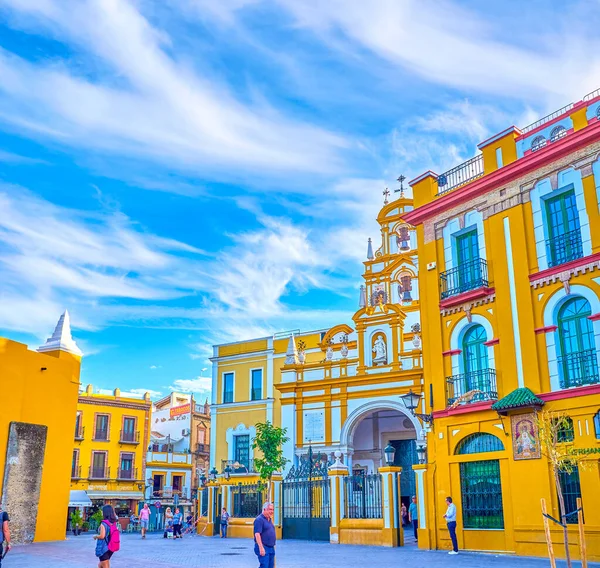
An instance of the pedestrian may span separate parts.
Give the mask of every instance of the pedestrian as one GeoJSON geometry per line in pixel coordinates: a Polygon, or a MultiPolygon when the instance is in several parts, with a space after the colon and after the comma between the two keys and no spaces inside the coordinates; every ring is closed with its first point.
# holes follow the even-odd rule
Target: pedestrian
{"type": "Polygon", "coordinates": [[[416,496],[412,496],[411,503],[409,507],[409,522],[412,522],[415,540],[418,541],[418,508],[416,502],[416,496]]]}
{"type": "Polygon", "coordinates": [[[254,536],[255,546],[254,550],[259,560],[259,568],[274,568],[276,536],[275,529],[272,520],[274,513],[274,505],[268,502],[263,505],[262,513],[254,520],[254,536]]]}
{"type": "Polygon", "coordinates": [[[173,514],[170,507],[167,507],[165,513],[165,519],[164,538],[168,538],[168,532],[172,532],[173,518],[173,514]]]}
{"type": "Polygon", "coordinates": [[[98,568],[110,568],[110,560],[114,553],[120,549],[120,535],[117,523],[117,517],[113,508],[110,504],[102,507],[103,519],[100,525],[98,534],[93,537],[97,542],[96,547],[96,555],[99,561],[98,568]]]}
{"type": "Polygon", "coordinates": [[[225,507],[222,508],[220,527],[221,537],[222,538],[226,538],[227,536],[227,532],[229,520],[230,516],[225,507]]]}
{"type": "Polygon", "coordinates": [[[443,516],[446,520],[448,529],[452,543],[453,549],[447,554],[454,555],[458,554],[458,546],[456,534],[456,518],[457,512],[456,507],[453,503],[452,497],[448,496],[446,499],[447,509],[446,514],[443,516]]]}
{"type": "Polygon", "coordinates": [[[176,508],[173,517],[173,533],[174,539],[183,538],[181,532],[183,520],[183,516],[179,508],[176,508]]]}
{"type": "Polygon", "coordinates": [[[140,511],[139,515],[139,519],[142,539],[146,539],[146,532],[149,527],[150,514],[151,514],[148,503],[144,503],[143,507],[140,511]]]}
{"type": "Polygon", "coordinates": [[[7,512],[3,511],[2,505],[0,502],[0,568],[2,564],[2,557],[10,551],[11,547],[11,537],[9,525],[10,520],[7,512]]]}
{"type": "Polygon", "coordinates": [[[407,518],[408,520],[408,514],[407,509],[404,503],[402,503],[401,508],[401,512],[402,526],[406,526],[408,523],[407,518]]]}

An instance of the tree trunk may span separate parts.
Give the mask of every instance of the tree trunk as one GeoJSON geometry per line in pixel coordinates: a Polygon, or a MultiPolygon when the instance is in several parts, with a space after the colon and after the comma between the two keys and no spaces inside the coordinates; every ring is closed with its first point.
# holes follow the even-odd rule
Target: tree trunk
{"type": "Polygon", "coordinates": [[[572,568],[572,564],[570,554],[568,540],[568,530],[566,522],[566,514],[562,489],[560,482],[558,469],[554,468],[554,475],[556,487],[558,495],[559,503],[560,516],[563,527],[563,538],[565,550],[565,557],[567,565],[567,568],[572,568]]]}

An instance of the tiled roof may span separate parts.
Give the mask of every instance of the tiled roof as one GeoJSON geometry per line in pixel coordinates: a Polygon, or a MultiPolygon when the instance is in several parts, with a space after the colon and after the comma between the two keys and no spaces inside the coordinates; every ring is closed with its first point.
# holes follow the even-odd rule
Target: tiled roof
{"type": "Polygon", "coordinates": [[[501,411],[525,407],[538,406],[544,406],[544,401],[537,397],[529,388],[523,387],[515,390],[496,402],[491,406],[492,410],[501,411]]]}

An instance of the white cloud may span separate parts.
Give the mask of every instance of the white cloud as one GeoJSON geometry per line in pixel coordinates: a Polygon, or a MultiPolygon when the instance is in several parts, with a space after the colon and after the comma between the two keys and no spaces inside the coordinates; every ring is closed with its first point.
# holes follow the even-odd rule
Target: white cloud
{"type": "Polygon", "coordinates": [[[151,365],[149,368],[152,370],[156,370],[162,368],[162,366],[160,365],[156,366],[158,365],[151,365]]]}
{"type": "MultiPolygon", "coordinates": [[[[149,389],[139,388],[132,388],[128,392],[137,396],[143,396],[147,393],[149,394],[151,399],[156,399],[162,396],[163,393],[159,391],[149,389]]],[[[126,396],[123,392],[121,396],[126,396]]]]}
{"type": "Polygon", "coordinates": [[[172,385],[167,387],[173,391],[188,393],[200,393],[204,394],[209,393],[212,386],[212,380],[207,377],[198,377],[194,379],[178,379],[174,380],[172,385]]]}
{"type": "Polygon", "coordinates": [[[91,59],[97,71],[94,82],[61,60],[32,63],[0,49],[0,119],[19,131],[35,137],[51,138],[64,145],[94,149],[103,152],[141,157],[175,167],[202,172],[215,171],[235,175],[238,169],[253,170],[262,174],[293,171],[330,172],[340,167],[339,151],[347,147],[345,139],[324,129],[293,120],[281,114],[261,97],[242,102],[235,91],[208,74],[200,75],[182,59],[177,59],[170,53],[171,41],[165,31],[152,27],[131,1],[123,0],[74,2],[6,0],[4,4],[12,18],[8,21],[15,27],[43,32],[71,45],[75,52],[91,59]]]}

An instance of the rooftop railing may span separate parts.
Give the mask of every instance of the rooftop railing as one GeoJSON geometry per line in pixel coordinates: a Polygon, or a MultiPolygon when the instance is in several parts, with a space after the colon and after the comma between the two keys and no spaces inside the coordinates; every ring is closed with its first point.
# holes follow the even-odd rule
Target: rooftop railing
{"type": "Polygon", "coordinates": [[[450,191],[482,176],[484,172],[483,165],[483,158],[481,154],[470,159],[438,176],[437,180],[438,186],[438,195],[444,194],[450,191]]]}
{"type": "Polygon", "coordinates": [[[561,115],[573,108],[574,104],[570,102],[569,104],[561,108],[529,125],[521,129],[521,132],[524,134],[531,131],[561,115]]]}

